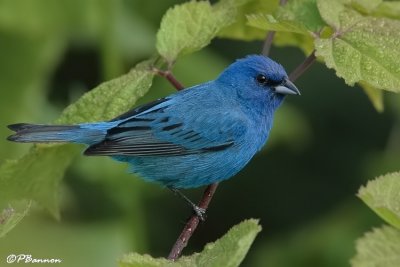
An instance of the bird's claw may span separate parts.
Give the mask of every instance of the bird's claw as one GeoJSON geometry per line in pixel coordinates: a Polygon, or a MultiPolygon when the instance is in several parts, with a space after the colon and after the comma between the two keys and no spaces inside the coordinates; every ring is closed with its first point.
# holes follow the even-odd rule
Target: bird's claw
{"type": "Polygon", "coordinates": [[[193,210],[196,215],[201,221],[205,221],[206,217],[206,210],[203,208],[198,207],[197,205],[193,205],[193,210]]]}

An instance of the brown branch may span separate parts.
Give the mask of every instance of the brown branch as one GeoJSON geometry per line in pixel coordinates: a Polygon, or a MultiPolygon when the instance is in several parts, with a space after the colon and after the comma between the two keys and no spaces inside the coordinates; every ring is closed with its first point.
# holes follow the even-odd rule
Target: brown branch
{"type": "MultiPolygon", "coordinates": [[[[190,217],[190,218],[184,227],[180,235],[176,241],[169,254],[168,259],[175,261],[179,257],[183,250],[187,245],[189,240],[196,229],[201,219],[195,214],[190,217]]],[[[198,202],[198,207],[203,208],[201,209],[207,210],[208,206],[211,201],[219,183],[215,183],[208,186],[204,192],[203,196],[199,203],[198,202]]]]}
{"type": "Polygon", "coordinates": [[[311,54],[293,71],[290,73],[289,78],[293,82],[305,72],[316,60],[315,51],[314,49],[311,54]]]}
{"type": "MultiPolygon", "coordinates": [[[[169,254],[168,259],[175,261],[181,254],[183,250],[187,245],[189,240],[193,234],[197,227],[200,221],[200,217],[195,214],[193,214],[187,222],[182,231],[171,250],[169,254]]],[[[198,204],[198,207],[203,209],[205,213],[209,205],[218,186],[218,183],[215,183],[208,186],[205,190],[201,199],[198,204]]],[[[166,78],[178,91],[184,89],[184,87],[174,76],[170,70],[164,71],[153,67],[153,71],[157,74],[166,78]]]]}

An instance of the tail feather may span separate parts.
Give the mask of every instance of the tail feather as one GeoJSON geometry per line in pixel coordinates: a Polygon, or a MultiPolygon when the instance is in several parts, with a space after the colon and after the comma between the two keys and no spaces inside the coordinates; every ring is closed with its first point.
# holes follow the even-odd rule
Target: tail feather
{"type": "Polygon", "coordinates": [[[120,123],[120,121],[112,121],[108,122],[85,123],[74,125],[45,125],[24,123],[12,124],[7,127],[15,132],[15,134],[8,137],[7,139],[14,142],[39,143],[62,142],[68,142],[85,144],[90,145],[103,141],[109,129],[114,127],[120,123]]]}
{"type": "Polygon", "coordinates": [[[36,142],[40,143],[57,142],[73,142],[79,135],[79,125],[42,125],[23,123],[19,123],[17,124],[13,124],[8,126],[8,128],[16,132],[15,134],[8,137],[7,140],[17,142],[36,142]]]}
{"type": "Polygon", "coordinates": [[[81,143],[90,145],[101,141],[105,136],[109,127],[108,123],[71,125],[42,125],[23,123],[9,125],[8,128],[16,132],[7,138],[9,141],[31,143],[40,143],[63,142],[81,143]]]}
{"type": "Polygon", "coordinates": [[[7,126],[9,129],[15,131],[15,132],[20,131],[26,129],[32,128],[33,127],[38,126],[38,125],[26,123],[18,123],[16,124],[12,124],[7,126]]]}

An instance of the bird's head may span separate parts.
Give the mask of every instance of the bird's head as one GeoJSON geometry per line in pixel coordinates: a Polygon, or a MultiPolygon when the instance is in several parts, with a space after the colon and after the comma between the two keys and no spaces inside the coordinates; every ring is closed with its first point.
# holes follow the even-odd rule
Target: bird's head
{"type": "Polygon", "coordinates": [[[261,55],[252,55],[236,61],[232,64],[215,80],[223,83],[236,91],[239,98],[253,106],[258,104],[263,105],[267,104],[274,111],[281,103],[285,95],[291,94],[296,95],[300,95],[300,93],[296,86],[290,81],[286,72],[282,66],[269,58],[261,55]]]}

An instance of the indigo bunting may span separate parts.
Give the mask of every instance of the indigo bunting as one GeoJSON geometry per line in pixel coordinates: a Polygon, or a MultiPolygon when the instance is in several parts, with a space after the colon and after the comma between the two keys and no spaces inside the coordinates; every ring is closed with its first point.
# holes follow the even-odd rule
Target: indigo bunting
{"type": "Polygon", "coordinates": [[[299,91],[289,79],[283,67],[269,58],[261,55],[252,55],[238,60],[226,68],[217,79],[194,86],[136,108],[109,121],[71,125],[42,125],[21,123],[8,126],[15,134],[8,137],[9,141],[39,143],[60,142],[82,143],[88,146],[83,154],[90,156],[110,156],[115,160],[129,163],[132,172],[139,174],[145,180],[158,183],[172,189],[191,188],[222,181],[231,177],[241,170],[262,147],[267,139],[272,125],[274,113],[287,94],[300,95],[299,91]]]}

